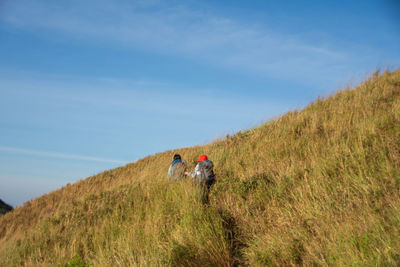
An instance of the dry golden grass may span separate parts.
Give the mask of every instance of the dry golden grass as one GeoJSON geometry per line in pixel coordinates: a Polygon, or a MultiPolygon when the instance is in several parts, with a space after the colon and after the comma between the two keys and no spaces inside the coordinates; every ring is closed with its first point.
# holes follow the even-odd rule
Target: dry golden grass
{"type": "Polygon", "coordinates": [[[264,125],[207,145],[170,151],[150,156],[124,167],[104,172],[31,201],[0,218],[0,266],[232,266],[236,265],[271,266],[313,265],[322,266],[398,266],[400,262],[400,71],[376,74],[356,88],[342,91],[326,99],[319,99],[301,111],[294,111],[264,125]],[[211,191],[209,207],[201,204],[199,189],[189,180],[171,184],[166,181],[166,173],[174,153],[180,153],[192,169],[199,154],[207,154],[214,163],[217,180],[211,191]]]}

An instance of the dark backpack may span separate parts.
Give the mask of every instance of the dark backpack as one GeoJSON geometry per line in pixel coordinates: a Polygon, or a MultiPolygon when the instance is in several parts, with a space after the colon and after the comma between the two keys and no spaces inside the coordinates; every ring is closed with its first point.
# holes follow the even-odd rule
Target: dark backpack
{"type": "Polygon", "coordinates": [[[209,160],[204,160],[199,163],[200,177],[200,183],[204,182],[208,184],[209,184],[213,183],[215,179],[215,175],[213,171],[213,163],[209,160]]]}

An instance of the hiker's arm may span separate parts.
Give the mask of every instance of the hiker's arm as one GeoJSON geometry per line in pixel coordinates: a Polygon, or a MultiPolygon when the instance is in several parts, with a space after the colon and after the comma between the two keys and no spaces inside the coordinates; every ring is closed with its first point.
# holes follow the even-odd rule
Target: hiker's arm
{"type": "Polygon", "coordinates": [[[168,176],[167,176],[169,180],[171,176],[172,165],[170,165],[168,171],[168,176]]]}
{"type": "Polygon", "coordinates": [[[194,178],[198,175],[200,175],[199,164],[197,164],[194,170],[194,172],[188,173],[188,176],[192,177],[193,178],[194,178]]]}

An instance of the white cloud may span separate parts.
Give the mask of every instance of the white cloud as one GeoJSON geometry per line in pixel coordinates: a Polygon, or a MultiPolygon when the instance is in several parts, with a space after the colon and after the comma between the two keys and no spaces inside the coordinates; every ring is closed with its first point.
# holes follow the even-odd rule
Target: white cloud
{"type": "Polygon", "coordinates": [[[26,155],[44,157],[50,158],[69,159],[75,160],[90,161],[102,162],[109,163],[126,164],[129,162],[120,160],[110,159],[100,158],[96,157],[79,155],[60,153],[56,152],[42,151],[26,149],[13,147],[4,146],[0,146],[0,151],[3,152],[9,153],[26,155]]]}
{"type": "MultiPolygon", "coordinates": [[[[300,99],[280,99],[267,97],[263,94],[242,94],[216,88],[189,88],[181,84],[160,83],[156,81],[150,81],[108,78],[85,78],[66,75],[48,75],[25,72],[0,72],[0,92],[3,96],[0,100],[0,123],[7,125],[22,125],[35,129],[54,129],[78,132],[84,135],[91,133],[108,136],[125,134],[129,132],[135,132],[139,134],[140,129],[148,129],[154,132],[180,132],[187,131],[188,138],[193,132],[200,133],[208,139],[223,131],[235,132],[241,129],[252,127],[257,124],[306,103],[299,103],[300,99]]],[[[15,146],[11,142],[3,145],[15,146]]]]}
{"type": "Polygon", "coordinates": [[[191,114],[188,119],[195,119],[200,116],[211,116],[216,119],[240,118],[244,120],[256,117],[261,114],[270,115],[285,111],[294,103],[287,99],[282,100],[270,99],[254,94],[244,95],[217,88],[201,88],[193,87],[189,88],[184,85],[162,82],[143,80],[136,80],[112,78],[87,78],[65,75],[52,75],[23,72],[0,72],[0,92],[4,89],[4,108],[7,101],[28,102],[32,103],[36,100],[46,106],[53,105],[60,109],[64,108],[82,106],[91,108],[109,110],[110,114],[114,112],[122,111],[126,114],[133,114],[137,111],[143,115],[148,112],[176,116],[183,114],[191,114]],[[196,110],[202,110],[201,114],[196,115],[196,110]]]}
{"type": "Polygon", "coordinates": [[[23,29],[50,31],[52,35],[67,36],[90,42],[111,42],[118,45],[138,48],[161,54],[171,54],[191,58],[198,61],[207,62],[222,67],[235,69],[263,75],[267,74],[283,78],[293,78],[306,81],[304,74],[319,81],[329,78],[331,72],[349,70],[350,64],[354,64],[355,57],[341,48],[330,46],[315,45],[310,41],[297,35],[282,34],[268,28],[268,25],[251,25],[232,19],[221,16],[209,11],[195,10],[191,7],[175,3],[168,6],[157,1],[109,1],[105,0],[95,1],[40,1],[17,0],[7,2],[6,11],[2,20],[8,24],[23,29]]]}

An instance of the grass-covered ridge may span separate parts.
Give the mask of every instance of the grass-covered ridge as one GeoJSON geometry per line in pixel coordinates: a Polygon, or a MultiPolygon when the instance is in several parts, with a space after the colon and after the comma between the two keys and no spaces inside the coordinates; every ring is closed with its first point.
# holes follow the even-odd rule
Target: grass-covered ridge
{"type": "Polygon", "coordinates": [[[169,151],[151,156],[120,168],[104,172],[31,201],[0,218],[0,266],[38,265],[75,266],[211,266],[246,265],[255,266],[308,265],[335,266],[346,265],[395,266],[400,264],[400,71],[376,74],[356,88],[342,91],[326,99],[319,99],[301,111],[291,112],[258,128],[246,131],[208,145],[169,151]],[[173,155],[178,152],[193,168],[199,154],[207,154],[214,163],[217,180],[211,191],[209,207],[201,204],[198,188],[188,181],[171,184],[166,181],[166,174],[173,155]]]}

